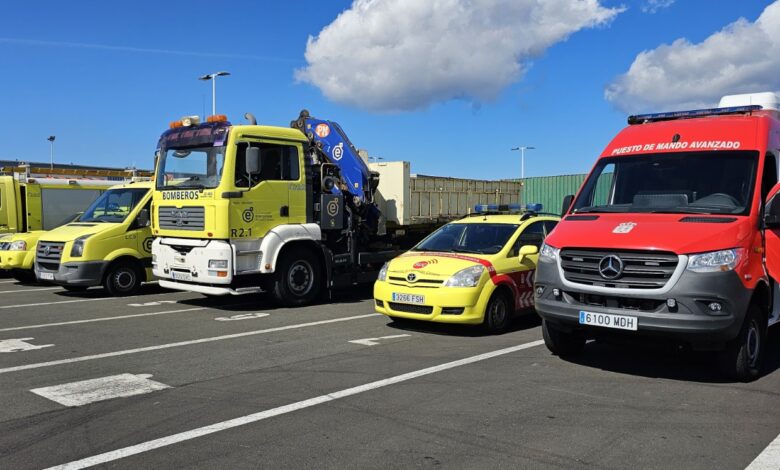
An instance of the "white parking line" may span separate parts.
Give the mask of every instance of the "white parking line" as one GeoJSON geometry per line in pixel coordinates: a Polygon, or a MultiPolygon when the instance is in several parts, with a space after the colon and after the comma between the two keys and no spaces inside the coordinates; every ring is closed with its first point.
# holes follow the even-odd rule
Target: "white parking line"
{"type": "Polygon", "coordinates": [[[4,280],[0,281],[0,284],[15,283],[20,281],[13,279],[11,280],[4,280]]]}
{"type": "Polygon", "coordinates": [[[149,393],[169,388],[166,384],[150,380],[151,374],[141,374],[137,375],[126,373],[117,375],[34,389],[30,390],[31,392],[62,405],[70,407],[81,406],[100,401],[149,393]]]}
{"type": "Polygon", "coordinates": [[[477,355],[373,382],[271,409],[221,422],[112,451],[60,465],[48,469],[70,470],[81,469],[100,464],[106,463],[218,432],[252,423],[317,405],[406,381],[439,372],[509,354],[543,344],[542,339],[532,342],[477,355]]]}
{"type": "Polygon", "coordinates": [[[775,470],[780,469],[780,435],[779,435],[746,467],[746,470],[775,470]]]}
{"type": "Polygon", "coordinates": [[[5,309],[18,308],[40,306],[44,306],[62,304],[84,302],[98,301],[117,300],[113,297],[102,297],[98,298],[76,299],[71,300],[48,302],[24,304],[0,306],[0,309],[5,309]]]}
{"type": "Polygon", "coordinates": [[[47,288],[26,288],[14,290],[6,291],[0,291],[0,294],[23,293],[26,293],[38,291],[48,291],[62,289],[61,287],[51,287],[47,288]]]}
{"type": "Polygon", "coordinates": [[[132,349],[65,359],[46,362],[29,364],[5,368],[0,369],[0,374],[40,368],[72,363],[126,355],[144,352],[168,349],[178,347],[232,339],[269,333],[303,328],[308,327],[360,319],[381,315],[376,313],[367,314],[305,323],[239,333],[179,342],[132,349]]]}
{"type": "Polygon", "coordinates": [[[175,313],[197,311],[214,307],[197,307],[195,308],[174,310],[137,314],[133,314],[109,317],[104,317],[91,319],[68,321],[41,324],[4,328],[0,329],[0,332],[14,331],[30,329],[35,329],[56,326],[70,325],[95,322],[109,321],[129,318],[151,316],[161,315],[175,313]]]}

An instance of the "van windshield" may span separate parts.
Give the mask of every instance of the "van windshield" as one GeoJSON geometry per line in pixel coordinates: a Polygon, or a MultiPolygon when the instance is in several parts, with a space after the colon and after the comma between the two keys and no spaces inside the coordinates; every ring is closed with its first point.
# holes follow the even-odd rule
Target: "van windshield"
{"type": "Polygon", "coordinates": [[[746,151],[719,151],[715,152],[691,152],[656,154],[601,159],[588,178],[573,206],[573,213],[613,212],[618,213],[680,213],[745,215],[749,213],[756,176],[758,152],[746,151]]]}
{"type": "Polygon", "coordinates": [[[107,190],[97,199],[91,205],[78,220],[80,222],[94,222],[121,223],[145,197],[150,190],[142,188],[120,188],[107,190]]]}

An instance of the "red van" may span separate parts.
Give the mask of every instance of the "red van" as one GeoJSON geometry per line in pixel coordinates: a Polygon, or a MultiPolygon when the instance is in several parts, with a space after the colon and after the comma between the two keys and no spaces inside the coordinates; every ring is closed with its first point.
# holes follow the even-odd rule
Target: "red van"
{"type": "Polygon", "coordinates": [[[717,350],[721,367],[730,377],[747,382],[759,376],[768,328],[780,320],[780,204],[778,174],[780,148],[780,98],[773,93],[724,96],[718,108],[628,117],[628,125],[609,143],[576,196],[565,198],[561,221],[542,246],[535,281],[535,305],[542,319],[545,344],[555,354],[563,356],[581,353],[587,339],[605,336],[650,337],[688,345],[697,350],[717,350]]]}

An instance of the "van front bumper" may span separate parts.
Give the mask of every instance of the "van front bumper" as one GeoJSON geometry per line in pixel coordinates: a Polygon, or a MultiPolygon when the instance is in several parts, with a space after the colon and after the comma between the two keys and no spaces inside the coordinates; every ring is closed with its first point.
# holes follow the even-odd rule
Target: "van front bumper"
{"type": "Polygon", "coordinates": [[[48,282],[60,285],[77,286],[96,286],[102,284],[104,273],[109,263],[105,261],[90,261],[88,262],[73,262],[60,264],[59,269],[54,271],[41,268],[36,262],[35,267],[35,273],[36,277],[39,281],[48,282]]]}

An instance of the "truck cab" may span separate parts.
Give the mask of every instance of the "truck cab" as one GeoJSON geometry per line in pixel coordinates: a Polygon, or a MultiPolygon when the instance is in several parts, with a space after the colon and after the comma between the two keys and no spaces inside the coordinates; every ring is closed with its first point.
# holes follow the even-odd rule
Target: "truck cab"
{"type": "Polygon", "coordinates": [[[45,233],[38,242],[35,257],[35,274],[38,280],[61,285],[70,291],[81,291],[93,286],[103,285],[110,294],[118,296],[135,294],[143,282],[151,281],[151,251],[152,237],[150,225],[151,182],[135,181],[124,184],[113,186],[92,203],[79,218],[72,222],[45,233]]]}
{"type": "Polygon", "coordinates": [[[777,191],[780,144],[779,98],[772,93],[725,96],[719,108],[629,117],[629,125],[609,143],[575,197],[566,199],[562,220],[541,248],[535,283],[536,309],[542,318],[545,343],[552,352],[565,357],[580,353],[589,337],[642,337],[716,351],[725,374],[740,380],[751,380],[759,375],[768,327],[780,320],[780,257],[779,232],[769,214],[777,191]]]}

